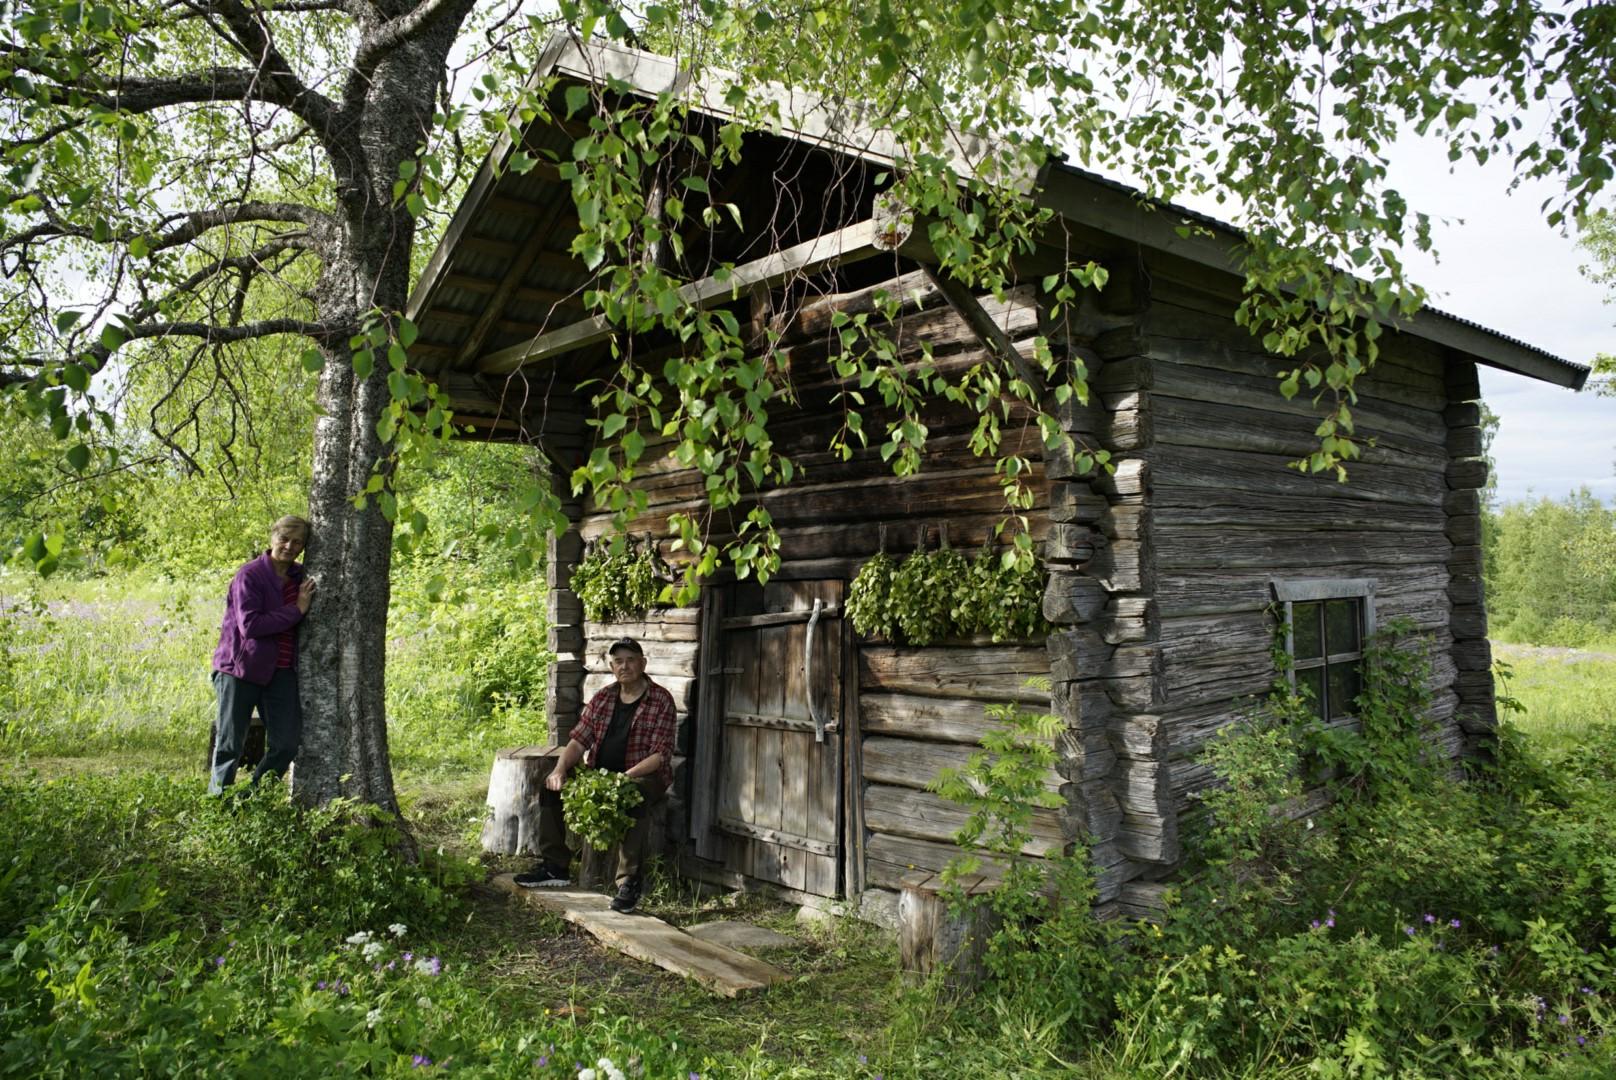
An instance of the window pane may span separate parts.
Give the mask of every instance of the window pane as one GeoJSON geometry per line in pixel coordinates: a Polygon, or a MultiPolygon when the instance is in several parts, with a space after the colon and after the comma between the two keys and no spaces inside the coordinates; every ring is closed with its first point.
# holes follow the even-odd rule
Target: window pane
{"type": "Polygon", "coordinates": [[[1325,606],[1326,631],[1329,654],[1336,654],[1360,651],[1359,634],[1361,621],[1359,600],[1353,599],[1329,600],[1325,606]]]}
{"type": "Polygon", "coordinates": [[[1309,698],[1313,713],[1316,717],[1323,718],[1322,708],[1324,684],[1324,669],[1320,667],[1298,669],[1295,673],[1297,691],[1309,698]]]}
{"type": "Polygon", "coordinates": [[[1361,689],[1359,659],[1328,665],[1328,705],[1331,718],[1356,714],[1355,700],[1361,689]]]}
{"type": "Polygon", "coordinates": [[[1320,602],[1306,602],[1293,604],[1292,626],[1294,650],[1293,655],[1295,659],[1302,660],[1320,657],[1322,653],[1320,602]]]}

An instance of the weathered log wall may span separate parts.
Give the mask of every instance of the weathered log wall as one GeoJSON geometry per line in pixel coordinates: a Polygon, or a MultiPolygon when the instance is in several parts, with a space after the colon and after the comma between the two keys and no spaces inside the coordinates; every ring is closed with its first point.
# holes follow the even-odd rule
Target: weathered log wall
{"type": "MultiPolygon", "coordinates": [[[[961,372],[985,359],[984,345],[921,272],[868,288],[811,301],[771,321],[780,338],[776,362],[790,365],[795,401],[771,408],[770,434],[778,450],[792,459],[798,475],[789,487],[757,491],[728,513],[713,515],[709,542],[723,543],[754,504],[767,507],[782,540],[779,580],[851,579],[865,560],[883,548],[896,556],[942,542],[970,552],[993,540],[1007,510],[992,458],[977,456],[969,447],[975,416],[943,401],[926,405],[927,453],[919,475],[897,478],[877,449],[885,436],[880,412],[867,407],[864,420],[873,445],[845,460],[828,446],[844,415],[840,385],[825,360],[840,344],[833,316],[874,311],[877,291],[904,298],[893,330],[901,361],[919,364],[924,343],[938,372],[961,372]]],[[[959,824],[957,811],[923,789],[942,764],[962,764],[983,726],[983,705],[990,701],[1027,700],[1026,677],[1049,673],[1042,643],[1018,646],[908,650],[877,645],[860,650],[856,675],[860,694],[850,694],[849,755],[867,753],[862,780],[849,789],[847,812],[865,819],[869,875],[848,885],[896,890],[899,877],[918,866],[939,869],[955,852],[947,839],[959,824]],[[871,731],[861,732],[859,718],[871,717],[871,731]]],[[[680,751],[669,818],[670,833],[683,837],[690,791],[684,758],[695,744],[691,724],[701,664],[698,609],[650,613],[642,625],[609,627],[586,623],[567,584],[585,543],[611,534],[611,513],[588,503],[577,510],[577,527],[557,542],[551,561],[552,645],[559,657],[552,675],[551,714],[555,734],[563,740],[586,696],[610,680],[600,652],[622,632],[643,641],[651,676],[673,693],[681,715],[680,751]]],[[[705,484],[698,470],[683,468],[668,454],[672,441],[650,439],[635,485],[647,499],[631,530],[655,540],[663,557],[676,566],[684,557],[668,536],[668,518],[679,511],[706,515],[705,484]]],[[[1025,411],[1013,409],[1004,427],[1004,446],[1034,462],[1029,484],[1038,497],[1026,516],[1030,535],[1042,542],[1049,531],[1041,438],[1025,411]]],[[[1012,290],[1005,301],[979,298],[986,311],[1025,355],[1040,327],[1035,289],[1012,290]]],[[[1040,824],[1040,845],[1054,844],[1063,827],[1055,814],[1040,824]]]]}
{"type": "MultiPolygon", "coordinates": [[[[1287,467],[1316,447],[1317,412],[1306,393],[1287,403],[1278,392],[1275,375],[1284,365],[1231,320],[1231,301],[1162,273],[1152,281],[1148,307],[1127,340],[1137,354],[1105,366],[1106,376],[1126,365],[1128,391],[1150,415],[1151,443],[1137,451],[1149,476],[1146,549],[1141,576],[1158,616],[1159,675],[1150,708],[1132,709],[1116,743],[1131,781],[1118,789],[1125,815],[1144,817],[1171,837],[1177,817],[1211,780],[1198,755],[1208,736],[1235,720],[1268,689],[1275,675],[1271,657],[1273,580],[1371,579],[1377,625],[1398,617],[1410,620],[1431,641],[1433,713],[1441,746],[1455,756],[1466,746],[1465,729],[1481,730],[1491,723],[1484,612],[1481,606],[1475,489],[1485,478],[1476,423],[1474,368],[1418,340],[1388,334],[1373,373],[1359,380],[1352,410],[1363,455],[1344,482],[1287,467]]],[[[1177,856],[1168,842],[1153,851],[1124,830],[1122,846],[1142,879],[1158,876],[1177,856]]]]}
{"type": "MultiPolygon", "coordinates": [[[[861,794],[865,836],[865,885],[897,891],[904,877],[918,870],[939,871],[960,852],[951,839],[966,821],[962,808],[927,790],[943,767],[963,768],[992,724],[985,709],[993,703],[1014,702],[1039,712],[1050,709],[1049,692],[1028,685],[1028,679],[1049,677],[1048,653],[1042,643],[997,645],[960,642],[918,648],[866,642],[858,655],[859,713],[863,783],[861,794]]],[[[1061,811],[1036,811],[1025,854],[1041,856],[1057,852],[1074,838],[1061,811]]],[[[1044,780],[1049,790],[1060,791],[1063,778],[1053,773],[1044,780]]]]}

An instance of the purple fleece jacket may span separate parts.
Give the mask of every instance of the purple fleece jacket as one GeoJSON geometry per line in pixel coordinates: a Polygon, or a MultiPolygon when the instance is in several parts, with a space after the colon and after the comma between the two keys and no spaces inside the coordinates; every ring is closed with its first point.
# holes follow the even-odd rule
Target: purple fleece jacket
{"type": "MultiPolygon", "coordinates": [[[[213,657],[213,669],[259,685],[267,685],[274,674],[278,652],[277,636],[297,625],[304,616],[296,604],[286,604],[283,598],[283,580],[277,575],[267,551],[239,569],[229,586],[218,646],[213,657]]],[[[301,582],[306,574],[302,565],[293,562],[288,573],[292,581],[301,582]]],[[[295,649],[292,664],[296,666],[295,649]]]]}

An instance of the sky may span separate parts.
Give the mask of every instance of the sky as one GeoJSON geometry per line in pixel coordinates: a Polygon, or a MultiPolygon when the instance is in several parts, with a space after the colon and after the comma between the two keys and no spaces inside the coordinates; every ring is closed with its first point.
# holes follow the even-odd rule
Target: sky
{"type": "MultiPolygon", "coordinates": [[[[1426,145],[1401,142],[1394,153],[1392,184],[1404,192],[1412,206],[1450,218],[1433,229],[1440,262],[1414,252],[1406,257],[1414,275],[1432,294],[1431,305],[1586,366],[1599,352],[1616,353],[1616,304],[1605,303],[1606,293],[1578,271],[1588,259],[1573,241],[1545,223],[1541,204],[1553,189],[1540,185],[1505,194],[1512,172],[1496,158],[1482,169],[1470,163],[1450,172],[1444,153],[1426,145]]],[[[1492,447],[1500,501],[1561,497],[1584,485],[1608,504],[1616,503],[1616,398],[1571,391],[1507,372],[1482,367],[1481,380],[1484,398],[1502,422],[1492,447]]]]}

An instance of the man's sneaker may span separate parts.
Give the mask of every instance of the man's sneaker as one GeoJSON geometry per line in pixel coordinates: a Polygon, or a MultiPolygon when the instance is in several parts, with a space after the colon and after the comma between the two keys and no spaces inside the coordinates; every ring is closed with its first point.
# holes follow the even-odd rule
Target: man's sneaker
{"type": "Polygon", "coordinates": [[[534,870],[514,875],[513,880],[516,885],[526,888],[562,888],[570,885],[571,881],[565,868],[559,868],[552,864],[540,863],[534,870]]]}
{"type": "Polygon", "coordinates": [[[633,912],[637,906],[641,893],[640,883],[636,880],[632,880],[621,885],[610,904],[612,911],[623,913],[633,912]]]}

